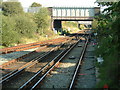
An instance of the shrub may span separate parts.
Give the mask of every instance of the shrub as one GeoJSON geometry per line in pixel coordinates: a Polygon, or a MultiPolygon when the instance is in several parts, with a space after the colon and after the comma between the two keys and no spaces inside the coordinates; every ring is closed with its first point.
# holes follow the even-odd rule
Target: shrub
{"type": "Polygon", "coordinates": [[[22,14],[23,13],[23,9],[20,3],[21,2],[3,2],[2,5],[2,10],[4,15],[7,16],[12,16],[18,14],[22,14]]]}
{"type": "MultiPolygon", "coordinates": [[[[100,67],[99,68],[100,75],[99,76],[101,80],[100,81],[97,86],[99,87],[103,87],[104,84],[108,84],[110,88],[118,88],[119,86],[118,87],[119,81],[119,76],[120,74],[118,70],[119,62],[119,46],[120,46],[119,42],[119,38],[120,32],[119,33],[120,19],[120,15],[119,17],[120,11],[119,13],[120,7],[120,2],[116,2],[110,5],[108,2],[107,4],[111,6],[109,7],[105,10],[106,12],[106,13],[101,15],[98,17],[97,18],[98,21],[96,31],[98,34],[97,38],[98,42],[99,47],[100,46],[96,51],[97,51],[97,55],[101,55],[104,59],[104,61],[100,67]]],[[[105,2],[104,4],[106,5],[105,2]]]]}
{"type": "Polygon", "coordinates": [[[97,27],[97,22],[99,22],[95,19],[93,19],[92,25],[92,29],[96,29],[97,27]]]}
{"type": "Polygon", "coordinates": [[[14,43],[17,43],[19,40],[19,35],[16,31],[15,33],[15,24],[14,20],[13,20],[9,17],[2,16],[2,32],[1,36],[2,40],[2,45],[5,46],[10,46],[14,43]]]}
{"type": "Polygon", "coordinates": [[[44,30],[48,29],[50,26],[50,18],[49,13],[47,8],[43,8],[41,7],[38,13],[35,13],[34,20],[37,25],[38,29],[37,28],[37,33],[42,34],[44,33],[44,30]]]}
{"type": "Polygon", "coordinates": [[[10,46],[15,43],[19,44],[20,43],[23,41],[21,39],[25,37],[30,38],[32,38],[34,35],[36,31],[37,27],[34,21],[30,18],[24,15],[19,15],[17,16],[11,17],[7,16],[3,16],[2,21],[2,36],[1,34],[2,41],[2,45],[5,46],[10,46]]]}
{"type": "Polygon", "coordinates": [[[34,36],[35,30],[36,32],[37,27],[34,21],[30,18],[24,15],[20,15],[13,17],[16,23],[15,26],[15,31],[19,33],[21,37],[26,37],[30,38],[34,36]]]}
{"type": "Polygon", "coordinates": [[[34,1],[30,7],[41,7],[42,5],[38,3],[35,2],[34,1]]]}

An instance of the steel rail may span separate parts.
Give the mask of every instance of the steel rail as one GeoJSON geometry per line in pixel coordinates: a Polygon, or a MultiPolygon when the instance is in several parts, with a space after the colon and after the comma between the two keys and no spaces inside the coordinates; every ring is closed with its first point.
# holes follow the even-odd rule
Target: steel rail
{"type": "Polygon", "coordinates": [[[43,70],[47,68],[50,64],[62,55],[66,50],[67,49],[64,50],[57,56],[50,62],[47,64],[40,70],[31,78],[17,90],[20,90],[27,87],[30,83],[32,83],[37,76],[41,73],[42,73],[43,70]]]}
{"type": "Polygon", "coordinates": [[[54,62],[56,60],[60,58],[71,46],[72,45],[68,46],[68,48],[64,50],[59,54],[50,62],[47,64],[40,70],[31,78],[24,84],[18,89],[20,90],[25,88],[31,83],[32,83],[39,74],[43,72],[42,71],[48,67],[49,65],[50,67],[50,64],[54,62]]]}
{"type": "Polygon", "coordinates": [[[79,60],[76,68],[73,76],[69,86],[68,89],[71,90],[73,87],[76,77],[78,71],[82,60],[84,56],[87,46],[89,38],[90,37],[88,37],[83,49],[79,60]]]}
{"type": "Polygon", "coordinates": [[[2,64],[1,66],[0,64],[0,66],[3,70],[4,68],[5,67],[9,65],[19,61],[24,58],[27,57],[36,52],[40,52],[38,51],[42,50],[48,46],[44,46],[36,50],[26,54],[15,59],[14,59],[2,64]]]}
{"type": "Polygon", "coordinates": [[[9,76],[14,73],[18,71],[18,69],[14,69],[16,70],[12,71],[9,73],[1,77],[0,80],[7,78],[9,76]]]}
{"type": "MultiPolygon", "coordinates": [[[[7,82],[12,78],[16,76],[23,71],[33,64],[35,63],[31,63],[26,66],[22,68],[20,67],[22,69],[18,69],[9,73],[2,77],[1,76],[1,80],[2,78],[4,79],[0,81],[0,85],[2,83],[3,84],[7,82]]],[[[54,49],[57,47],[54,48],[50,51],[49,52],[42,55],[42,57],[38,57],[30,62],[33,62],[38,61],[44,58],[54,51],[54,49]]]]}
{"type": "Polygon", "coordinates": [[[35,89],[38,85],[46,76],[55,66],[59,64],[59,63],[71,50],[76,46],[79,41],[79,39],[77,43],[76,43],[65,52],[63,56],[59,59],[58,60],[55,64],[50,67],[46,73],[44,73],[42,77],[29,89],[31,90],[35,89]]]}
{"type": "Polygon", "coordinates": [[[60,39],[62,38],[56,38],[58,39],[54,39],[45,41],[38,42],[27,44],[20,45],[6,48],[0,49],[0,53],[1,52],[0,54],[5,54],[8,53],[12,52],[21,51],[29,49],[38,47],[48,45],[52,43],[50,42],[54,43],[52,44],[62,42],[68,40],[68,37],[67,39],[65,38],[60,39]]]}

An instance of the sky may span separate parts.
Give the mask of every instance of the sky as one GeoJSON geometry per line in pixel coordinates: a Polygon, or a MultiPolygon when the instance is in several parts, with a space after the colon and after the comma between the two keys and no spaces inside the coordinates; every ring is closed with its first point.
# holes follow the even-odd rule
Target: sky
{"type": "MultiPolygon", "coordinates": [[[[42,4],[42,6],[48,7],[59,6],[57,7],[61,6],[65,6],[70,7],[68,6],[73,7],[71,6],[76,7],[89,7],[98,6],[93,3],[97,0],[18,0],[20,3],[21,1],[21,3],[23,7],[28,7],[34,2],[36,2],[42,4]]],[[[4,0],[2,1],[7,1],[5,0],[4,0]]]]}

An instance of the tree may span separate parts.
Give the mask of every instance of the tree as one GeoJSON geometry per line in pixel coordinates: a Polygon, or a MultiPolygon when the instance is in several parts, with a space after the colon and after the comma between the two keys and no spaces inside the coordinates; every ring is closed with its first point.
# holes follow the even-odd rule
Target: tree
{"type": "Polygon", "coordinates": [[[99,69],[100,74],[99,76],[101,80],[98,84],[99,84],[98,87],[103,87],[103,85],[107,83],[110,87],[111,88],[118,88],[119,86],[118,87],[119,82],[118,80],[120,73],[118,70],[119,60],[119,53],[120,55],[119,49],[120,45],[119,42],[120,38],[119,40],[120,33],[119,31],[120,21],[120,1],[118,2],[104,2],[98,3],[102,6],[110,6],[103,11],[104,12],[106,13],[100,15],[96,18],[98,22],[96,30],[97,30],[98,34],[97,39],[98,37],[98,44],[99,48],[96,49],[98,55],[101,55],[104,59],[104,61],[101,68],[100,66],[99,69]]]}
{"type": "Polygon", "coordinates": [[[34,19],[32,19],[28,16],[22,15],[19,15],[12,17],[15,21],[16,25],[15,23],[15,32],[16,30],[17,34],[18,32],[21,37],[26,37],[30,38],[34,36],[35,30],[36,32],[37,27],[36,23],[32,20],[34,19]]]}
{"type": "Polygon", "coordinates": [[[31,3],[33,4],[29,7],[41,7],[42,5],[38,3],[34,2],[35,3],[31,3]]]}
{"type": "Polygon", "coordinates": [[[19,35],[15,30],[15,24],[14,20],[10,17],[9,16],[7,17],[2,15],[2,32],[0,38],[2,38],[2,45],[5,46],[9,46],[13,44],[13,43],[17,43],[19,40],[19,35]]]}
{"type": "Polygon", "coordinates": [[[10,16],[18,14],[22,14],[23,13],[23,9],[20,2],[3,2],[2,5],[2,10],[4,15],[6,16],[10,16]]]}
{"type": "Polygon", "coordinates": [[[44,33],[43,29],[44,30],[48,28],[49,28],[50,24],[50,19],[49,12],[47,8],[40,8],[39,12],[37,13],[35,13],[34,20],[37,25],[38,29],[37,30],[38,33],[43,34],[44,33]]]}

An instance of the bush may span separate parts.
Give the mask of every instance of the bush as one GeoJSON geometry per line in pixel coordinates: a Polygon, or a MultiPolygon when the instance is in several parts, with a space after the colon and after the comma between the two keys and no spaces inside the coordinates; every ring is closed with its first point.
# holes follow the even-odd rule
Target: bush
{"type": "Polygon", "coordinates": [[[19,40],[19,35],[15,30],[15,24],[14,20],[13,20],[9,17],[2,16],[2,32],[1,36],[2,40],[2,45],[5,46],[10,46],[14,43],[17,43],[19,40]]]}
{"type": "Polygon", "coordinates": [[[22,14],[23,13],[23,9],[20,3],[21,2],[3,2],[2,5],[2,10],[4,15],[7,16],[12,16],[18,14],[22,14]]]}
{"type": "Polygon", "coordinates": [[[26,37],[30,38],[33,37],[36,31],[37,27],[34,21],[30,18],[24,15],[19,15],[11,18],[14,18],[15,22],[16,22],[15,27],[15,31],[19,33],[21,37],[26,37]]]}
{"type": "Polygon", "coordinates": [[[97,22],[99,22],[95,19],[93,19],[92,25],[92,29],[96,29],[97,27],[97,22]]]}
{"type": "MultiPolygon", "coordinates": [[[[118,88],[119,80],[118,81],[120,73],[118,70],[119,62],[119,45],[120,47],[119,40],[120,31],[119,33],[120,20],[120,16],[119,13],[120,15],[119,9],[120,11],[120,2],[117,2],[112,4],[111,3],[110,7],[109,7],[106,9],[107,11],[106,13],[99,16],[97,18],[98,21],[96,31],[98,34],[97,38],[98,42],[98,44],[100,47],[96,49],[97,55],[101,55],[103,57],[104,61],[100,67],[99,68],[100,76],[99,74],[100,80],[100,81],[97,86],[100,88],[103,87],[104,84],[109,84],[107,85],[111,88],[118,88]]],[[[109,5],[109,3],[107,4],[109,5]]]]}
{"type": "Polygon", "coordinates": [[[30,18],[24,15],[20,15],[12,17],[6,16],[8,17],[4,16],[3,15],[2,22],[2,36],[1,34],[2,41],[2,45],[5,46],[10,46],[15,43],[18,44],[22,42],[22,41],[21,39],[25,37],[30,38],[32,38],[35,34],[37,27],[34,21],[30,18]]]}
{"type": "Polygon", "coordinates": [[[41,7],[38,13],[35,13],[34,20],[37,25],[38,29],[37,28],[37,33],[42,34],[43,34],[45,30],[47,30],[50,26],[50,19],[49,12],[47,8],[43,8],[41,7]]]}
{"type": "Polygon", "coordinates": [[[34,1],[30,7],[41,7],[42,5],[38,3],[35,2],[34,1]]]}

